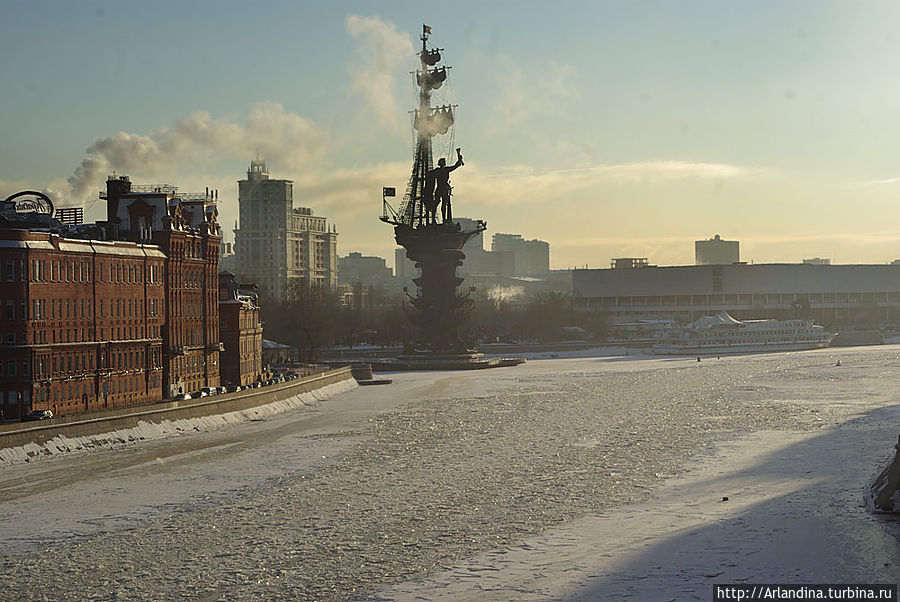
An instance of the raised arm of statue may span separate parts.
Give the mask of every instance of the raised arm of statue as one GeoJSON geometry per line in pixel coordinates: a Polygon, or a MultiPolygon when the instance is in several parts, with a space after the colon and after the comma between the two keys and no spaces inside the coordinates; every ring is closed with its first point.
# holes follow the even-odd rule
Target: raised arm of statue
{"type": "Polygon", "coordinates": [[[463,159],[461,154],[461,150],[462,149],[458,148],[456,149],[458,158],[455,164],[449,168],[448,167],[448,171],[450,171],[454,170],[463,165],[464,165],[463,159]]]}

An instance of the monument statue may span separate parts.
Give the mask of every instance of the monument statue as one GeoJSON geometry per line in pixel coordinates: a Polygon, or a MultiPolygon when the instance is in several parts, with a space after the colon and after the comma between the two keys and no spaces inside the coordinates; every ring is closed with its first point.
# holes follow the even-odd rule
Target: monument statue
{"type": "Polygon", "coordinates": [[[449,173],[464,164],[460,148],[456,148],[457,161],[452,167],[447,167],[445,158],[439,158],[437,167],[427,173],[425,186],[426,196],[431,199],[426,208],[430,216],[430,223],[436,223],[436,207],[440,203],[443,223],[452,221],[451,197],[452,191],[449,181],[449,173]]]}
{"type": "Polygon", "coordinates": [[[421,275],[413,280],[418,288],[418,294],[410,297],[414,310],[410,316],[418,330],[417,353],[459,358],[475,354],[459,334],[470,312],[472,303],[468,295],[459,294],[458,289],[463,279],[456,276],[456,268],[462,265],[465,256],[461,249],[468,239],[486,228],[485,222],[478,221],[474,229],[463,230],[452,218],[450,173],[464,164],[461,149],[456,147],[456,162],[449,166],[445,157],[439,157],[436,168],[433,163],[434,148],[439,146],[448,150],[454,148],[454,104],[433,102],[448,78],[448,67],[435,67],[441,59],[441,49],[429,49],[427,44],[431,31],[428,26],[423,26],[419,68],[416,72],[419,103],[414,112],[413,125],[417,134],[411,175],[399,211],[394,211],[385,198],[393,195],[395,188],[385,188],[382,220],[393,225],[396,242],[406,249],[407,257],[421,269],[421,275]],[[441,220],[437,218],[437,205],[441,205],[441,220]]]}

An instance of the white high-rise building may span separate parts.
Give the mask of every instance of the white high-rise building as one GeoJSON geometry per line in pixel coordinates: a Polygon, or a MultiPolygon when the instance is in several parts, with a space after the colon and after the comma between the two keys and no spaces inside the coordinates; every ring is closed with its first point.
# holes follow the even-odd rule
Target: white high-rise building
{"type": "Polygon", "coordinates": [[[325,217],[315,216],[310,208],[293,206],[293,181],[271,179],[264,160],[257,159],[251,161],[246,180],[239,180],[239,228],[235,228],[236,271],[240,277],[256,284],[267,294],[281,300],[289,299],[296,286],[324,286],[333,289],[337,286],[337,228],[328,225],[325,217]]]}

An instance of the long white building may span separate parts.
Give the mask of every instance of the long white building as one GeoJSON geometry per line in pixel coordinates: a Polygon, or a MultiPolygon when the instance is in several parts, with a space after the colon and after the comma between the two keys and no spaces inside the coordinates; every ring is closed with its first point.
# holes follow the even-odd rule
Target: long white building
{"type": "Polygon", "coordinates": [[[573,271],[573,289],[581,307],[605,311],[613,324],[638,320],[672,320],[683,323],[691,322],[703,315],[726,311],[738,319],[780,318],[801,314],[829,327],[865,323],[895,323],[900,321],[900,265],[732,264],[578,270],[573,271]]]}

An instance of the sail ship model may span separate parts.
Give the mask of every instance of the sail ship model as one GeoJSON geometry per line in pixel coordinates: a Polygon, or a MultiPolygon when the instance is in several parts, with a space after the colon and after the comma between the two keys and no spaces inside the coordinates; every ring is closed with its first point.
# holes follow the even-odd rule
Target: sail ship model
{"type": "Polygon", "coordinates": [[[419,70],[415,71],[419,100],[418,106],[413,112],[413,126],[417,135],[412,170],[399,211],[395,211],[387,202],[387,197],[394,195],[394,188],[384,188],[382,221],[393,225],[396,242],[406,249],[407,257],[421,269],[421,275],[412,281],[418,286],[418,295],[410,298],[414,309],[410,317],[420,332],[414,353],[450,358],[477,355],[468,349],[459,333],[471,310],[471,300],[457,291],[463,279],[456,276],[456,268],[462,265],[465,256],[461,249],[469,238],[486,229],[485,221],[477,221],[474,229],[464,229],[451,219],[448,172],[463,163],[461,153],[457,148],[457,165],[445,168],[445,160],[441,159],[436,170],[433,160],[433,140],[439,136],[452,136],[455,104],[432,105],[433,93],[446,84],[449,67],[437,65],[441,60],[441,49],[427,47],[431,28],[423,25],[419,70]],[[436,210],[440,197],[447,203],[439,216],[436,210]]]}

